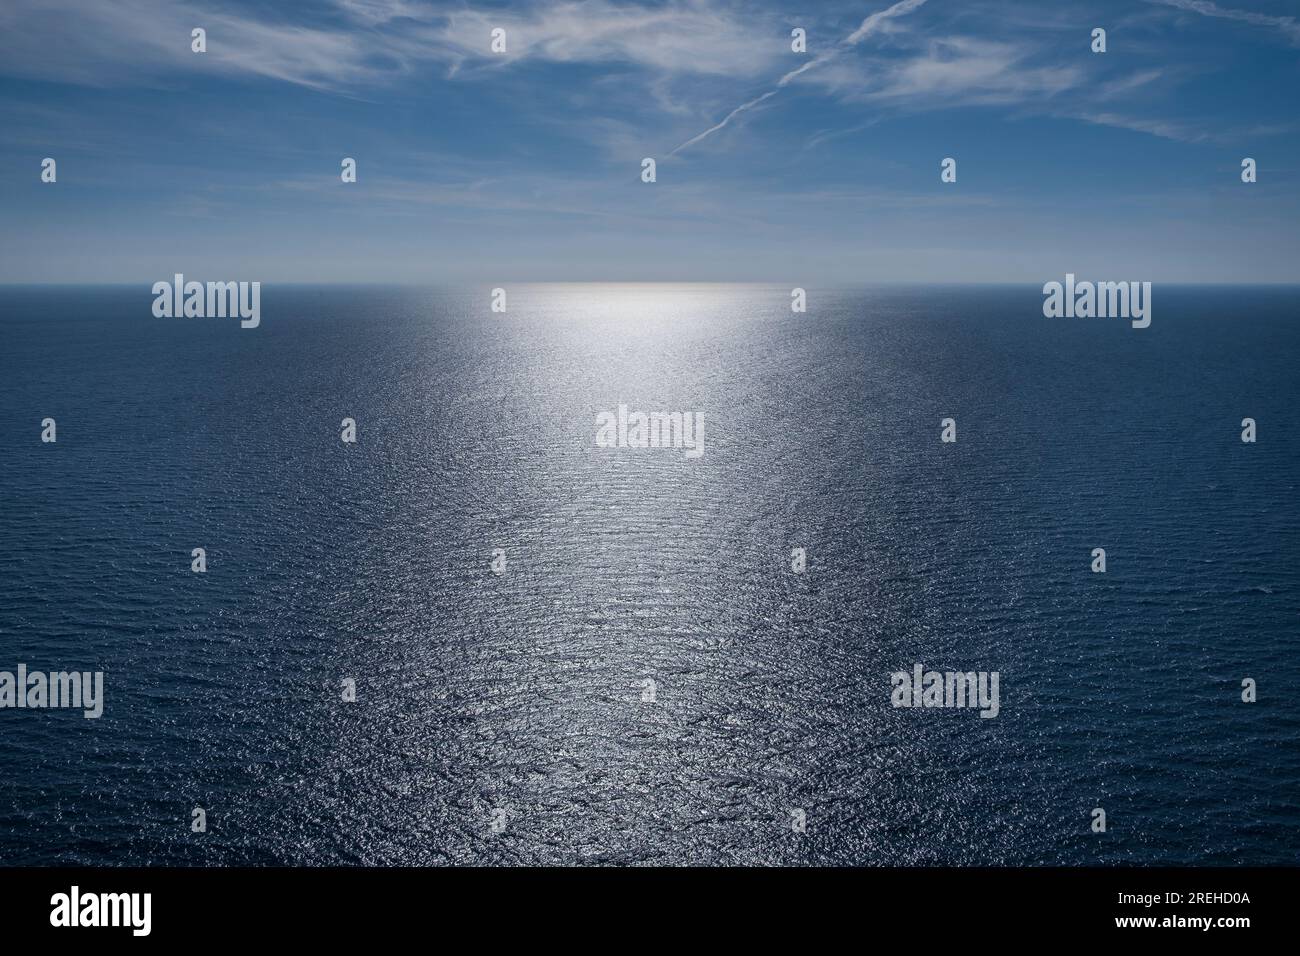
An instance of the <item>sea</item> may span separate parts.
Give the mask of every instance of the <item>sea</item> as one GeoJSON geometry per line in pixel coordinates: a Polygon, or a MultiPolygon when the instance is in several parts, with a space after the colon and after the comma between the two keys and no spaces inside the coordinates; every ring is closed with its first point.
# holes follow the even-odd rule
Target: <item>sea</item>
{"type": "Polygon", "coordinates": [[[148,285],[0,287],[0,670],[103,672],[103,716],[52,708],[0,708],[0,865],[1296,865],[1300,841],[1300,287],[1153,286],[1148,329],[1117,318],[1045,318],[1039,286],[808,288],[806,313],[793,312],[790,286],[626,283],[509,285],[503,313],[488,289],[264,284],[256,329],[229,318],[156,318],[148,285]],[[998,715],[964,707],[896,707],[890,675],[917,668],[999,675],[998,715]],[[620,409],[697,415],[703,452],[598,445],[597,420],[620,409]]]}

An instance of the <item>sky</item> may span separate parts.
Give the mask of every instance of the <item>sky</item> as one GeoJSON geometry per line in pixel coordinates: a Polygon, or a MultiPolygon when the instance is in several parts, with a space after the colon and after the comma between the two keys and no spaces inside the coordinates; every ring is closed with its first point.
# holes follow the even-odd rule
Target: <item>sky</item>
{"type": "Polygon", "coordinates": [[[1074,272],[1080,279],[1215,282],[1300,282],[1300,3],[1291,0],[864,0],[453,3],[383,0],[201,2],[186,0],[6,0],[0,3],[0,282],[149,282],[171,279],[440,284],[521,281],[763,281],[799,285],[904,282],[1046,282],[1074,272]],[[1242,158],[1256,159],[1258,182],[1241,182],[1242,158]],[[43,158],[57,160],[57,183],[41,182],[43,158]],[[356,159],[357,182],[340,181],[343,158],[356,159]],[[656,159],[656,183],[642,182],[642,159],[656,159]],[[207,52],[191,51],[193,28],[206,30],[207,52]],[[1092,52],[1093,28],[1106,29],[1106,53],[1092,52]],[[941,182],[943,159],[956,159],[956,182],[941,182]],[[792,50],[793,29],[806,30],[806,53],[792,50]],[[505,29],[506,53],[490,49],[495,28],[505,29]]]}

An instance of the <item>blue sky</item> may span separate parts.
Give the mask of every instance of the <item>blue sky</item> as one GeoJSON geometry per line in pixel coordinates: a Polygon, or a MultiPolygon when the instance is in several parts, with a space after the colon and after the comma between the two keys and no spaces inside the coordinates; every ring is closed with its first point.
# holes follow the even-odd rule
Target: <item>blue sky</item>
{"type": "Polygon", "coordinates": [[[930,0],[758,3],[718,0],[669,2],[425,3],[408,0],[219,3],[184,0],[3,0],[0,20],[0,282],[156,281],[182,271],[193,279],[428,283],[605,280],[754,280],[802,285],[885,281],[1041,283],[1065,275],[1114,280],[1272,282],[1299,281],[1300,6],[1275,0],[1059,0],[930,0]],[[342,157],[357,159],[358,183],[340,182],[342,157]],[[641,158],[656,157],[658,182],[640,182],[641,158]],[[1259,182],[1241,183],[1240,160],[1257,159],[1259,182]],[[57,159],[58,183],[40,183],[40,161],[57,159]],[[940,183],[942,158],[957,159],[957,183],[940,183]],[[191,53],[190,30],[205,28],[209,52],[191,53]],[[807,30],[808,53],[791,52],[790,29],[807,30]],[[492,28],[506,29],[507,54],[489,51],[492,28]],[[1107,53],[1090,52],[1092,28],[1107,29],[1107,53]]]}

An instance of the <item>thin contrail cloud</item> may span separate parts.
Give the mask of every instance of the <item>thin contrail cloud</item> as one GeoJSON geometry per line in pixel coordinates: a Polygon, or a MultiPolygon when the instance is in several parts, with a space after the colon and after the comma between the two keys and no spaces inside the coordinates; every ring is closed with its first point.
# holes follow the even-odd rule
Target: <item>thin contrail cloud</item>
{"type": "Polygon", "coordinates": [[[879,24],[885,20],[905,15],[922,6],[927,0],[899,0],[891,6],[866,17],[855,31],[842,39],[828,52],[815,57],[799,67],[787,73],[779,79],[774,88],[735,108],[716,124],[681,144],[668,154],[672,156],[704,139],[727,126],[734,118],[772,97],[801,74],[836,57],[845,50],[857,45],[874,31],[879,24]]]}

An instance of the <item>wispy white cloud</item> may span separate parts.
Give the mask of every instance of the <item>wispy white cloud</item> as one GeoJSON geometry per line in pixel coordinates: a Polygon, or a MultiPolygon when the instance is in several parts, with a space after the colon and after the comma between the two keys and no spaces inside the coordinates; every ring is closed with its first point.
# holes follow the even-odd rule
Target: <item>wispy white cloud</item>
{"type": "Polygon", "coordinates": [[[1291,16],[1278,16],[1243,10],[1222,7],[1210,0],[1146,0],[1148,2],[1210,17],[1239,21],[1276,30],[1282,34],[1289,42],[1300,45],[1300,20],[1291,16]]]}
{"type": "Polygon", "coordinates": [[[956,103],[1010,103],[1037,97],[1050,97],[1080,84],[1084,77],[1084,70],[1077,64],[1033,66],[1028,63],[1030,51],[1024,44],[969,37],[943,37],[928,41],[919,54],[873,67],[873,75],[861,77],[857,97],[868,100],[921,100],[935,106],[950,106],[956,103]]]}
{"type": "Polygon", "coordinates": [[[630,64],[668,75],[749,76],[768,68],[781,51],[780,36],[762,16],[748,15],[703,0],[675,0],[653,7],[602,0],[569,0],[536,4],[520,11],[459,8],[448,10],[412,0],[335,0],[336,15],[309,26],[286,19],[288,13],[256,14],[227,8],[216,11],[185,0],[5,0],[0,6],[0,72],[95,86],[158,81],[183,70],[193,70],[273,79],[318,89],[341,90],[398,79],[424,63],[442,64],[450,75],[463,74],[467,63],[493,70],[519,62],[630,64]],[[201,56],[190,51],[190,30],[198,25],[208,32],[208,50],[201,56]],[[507,53],[490,52],[491,30],[499,27],[507,30],[507,53]]]}
{"type": "MultiPolygon", "coordinates": [[[[727,0],[671,0],[647,6],[628,0],[547,0],[506,8],[447,7],[418,0],[330,0],[308,24],[273,6],[206,6],[199,0],[0,0],[0,73],[99,86],[135,83],[170,84],[192,72],[270,80],[344,94],[410,81],[415,71],[432,65],[466,81],[533,62],[636,68],[634,83],[625,69],[594,69],[591,81],[558,92],[583,120],[562,116],[567,133],[591,140],[620,161],[645,154],[647,138],[663,135],[642,112],[613,118],[600,112],[616,96],[623,105],[638,97],[645,109],[677,124],[719,114],[717,103],[735,102],[733,82],[775,73],[774,64],[789,58],[788,23],[777,9],[758,11],[727,0]],[[191,53],[189,31],[196,25],[208,30],[208,53],[191,53]],[[508,54],[495,56],[489,49],[492,28],[507,30],[508,54]]],[[[1215,138],[1189,121],[1134,118],[1115,109],[1113,102],[1175,78],[1180,68],[1158,67],[1109,76],[1087,57],[1061,58],[1013,11],[992,34],[977,24],[991,22],[986,8],[965,8],[962,16],[937,6],[913,18],[927,0],[899,0],[862,18],[856,27],[669,152],[676,156],[766,105],[791,84],[822,91],[841,103],[872,105],[877,116],[847,116],[842,129],[823,129],[808,142],[809,147],[869,126],[882,116],[971,105],[1002,105],[1189,142],[1215,138]],[[869,56],[856,51],[876,37],[869,56]],[[1056,99],[1070,93],[1068,110],[1056,99]]],[[[1300,42],[1297,18],[1230,9],[1207,0],[1148,0],[1149,4],[1271,28],[1300,42]]]]}
{"type": "Polygon", "coordinates": [[[766,16],[745,15],[698,0],[679,0],[661,6],[645,7],[598,0],[570,0],[558,3],[543,3],[521,14],[502,10],[465,9],[448,14],[446,25],[436,32],[440,40],[458,54],[467,57],[486,54],[492,28],[506,29],[507,52],[492,62],[526,59],[563,63],[630,63],[673,74],[752,75],[768,67],[781,49],[781,34],[767,27],[766,16]]]}
{"type": "Polygon", "coordinates": [[[814,57],[804,64],[782,76],[773,88],[733,109],[718,123],[684,142],[671,151],[670,155],[675,155],[696,144],[730,124],[733,119],[771,98],[801,75],[837,58],[846,50],[858,45],[889,19],[905,15],[922,6],[927,0],[899,0],[891,6],[866,17],[857,28],[827,52],[814,57]]]}
{"type": "Polygon", "coordinates": [[[1192,143],[1240,143],[1265,137],[1292,133],[1298,126],[1294,123],[1257,124],[1245,126],[1228,123],[1201,124],[1153,118],[1134,117],[1107,111],[1081,112],[1055,114],[1062,118],[1080,120],[1088,123],[1143,133],[1179,142],[1192,143]]]}
{"type": "Polygon", "coordinates": [[[1154,69],[1142,70],[1097,85],[1097,94],[1099,98],[1105,100],[1130,94],[1139,89],[1163,79],[1169,75],[1169,71],[1162,68],[1152,68],[1154,69]]]}
{"type": "Polygon", "coordinates": [[[827,129],[821,130],[808,139],[804,146],[805,150],[816,148],[824,143],[868,129],[880,122],[880,117],[874,117],[866,121],[845,128],[835,129],[827,129]]]}
{"type": "Polygon", "coordinates": [[[205,10],[186,3],[155,0],[115,0],[112,4],[81,0],[8,0],[0,6],[0,71],[13,75],[93,86],[159,81],[188,70],[270,78],[315,88],[326,88],[377,79],[389,71],[376,63],[364,32],[266,22],[234,13],[205,10]],[[201,55],[191,52],[191,29],[201,26],[207,33],[208,51],[201,55]]]}
{"type": "MultiPolygon", "coordinates": [[[[1024,105],[1044,102],[1066,91],[1081,88],[1088,74],[1078,63],[1033,65],[1034,46],[1025,43],[961,36],[914,38],[901,54],[860,60],[831,54],[785,75],[776,87],[734,109],[718,123],[679,146],[673,153],[686,149],[728,125],[737,116],[762,104],[798,75],[844,102],[868,103],[891,110],[925,111],[972,105],[1024,105]]],[[[1155,80],[1155,75],[1129,79],[1132,88],[1155,80]]],[[[809,142],[810,147],[830,138],[824,131],[809,142]]],[[[860,122],[851,128],[858,131],[865,126],[860,122]]]]}
{"type": "Polygon", "coordinates": [[[1206,131],[1194,128],[1186,124],[1158,119],[1148,119],[1129,117],[1114,113],[1101,111],[1064,114],[1068,118],[1077,119],[1089,123],[1134,131],[1176,141],[1193,143],[1206,141],[1213,138],[1206,131]]]}
{"type": "Polygon", "coordinates": [[[414,0],[336,0],[337,5],[347,14],[360,22],[375,24],[387,23],[399,19],[418,19],[427,14],[428,5],[414,0]]]}

